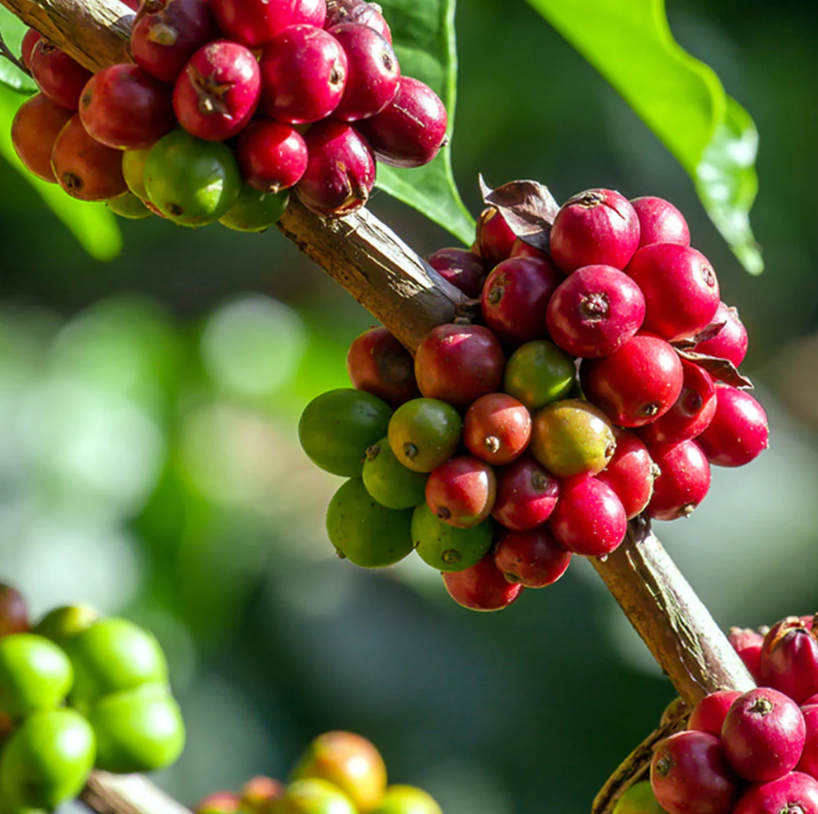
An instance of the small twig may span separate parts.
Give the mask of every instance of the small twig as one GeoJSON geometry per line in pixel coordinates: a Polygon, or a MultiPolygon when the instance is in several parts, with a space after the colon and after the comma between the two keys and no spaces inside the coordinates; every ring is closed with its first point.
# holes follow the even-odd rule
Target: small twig
{"type": "Polygon", "coordinates": [[[27,67],[23,64],[22,60],[16,57],[9,48],[3,39],[2,32],[0,32],[0,54],[17,67],[20,71],[31,77],[31,73],[27,67]]]}

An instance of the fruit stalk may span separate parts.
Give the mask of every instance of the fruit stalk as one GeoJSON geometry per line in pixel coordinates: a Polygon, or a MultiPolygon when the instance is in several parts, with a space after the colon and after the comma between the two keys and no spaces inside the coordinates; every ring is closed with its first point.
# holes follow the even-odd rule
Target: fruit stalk
{"type": "Polygon", "coordinates": [[[102,772],[94,772],[91,777],[80,799],[83,804],[98,814],[190,814],[189,810],[164,793],[143,777],[137,775],[117,776],[102,772]]]}

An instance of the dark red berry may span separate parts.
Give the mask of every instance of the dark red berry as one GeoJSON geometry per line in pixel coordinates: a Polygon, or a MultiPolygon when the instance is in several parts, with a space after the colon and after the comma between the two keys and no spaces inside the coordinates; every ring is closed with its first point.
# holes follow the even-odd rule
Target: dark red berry
{"type": "Polygon", "coordinates": [[[460,605],[471,610],[487,612],[502,610],[518,599],[524,589],[522,585],[509,583],[495,564],[490,552],[476,565],[462,571],[443,574],[443,581],[451,597],[460,605]]]}
{"type": "Polygon", "coordinates": [[[446,142],[448,126],[448,114],[442,101],[432,89],[418,80],[404,76],[400,80],[396,96],[384,110],[372,118],[360,123],[362,131],[370,142],[378,161],[388,166],[408,168],[423,166],[431,162],[438,154],[446,142]]]}
{"type": "Polygon", "coordinates": [[[325,23],[327,15],[327,4],[326,0],[296,0],[294,12],[291,25],[311,25],[318,28],[322,28],[325,23]]]}
{"type": "Polygon", "coordinates": [[[39,40],[42,39],[42,35],[37,31],[33,29],[28,29],[22,40],[21,47],[21,59],[25,67],[30,69],[30,61],[32,52],[34,47],[39,40]]]}
{"type": "Polygon", "coordinates": [[[131,31],[130,46],[134,61],[146,72],[157,79],[168,84],[174,84],[189,60],[198,49],[220,36],[207,0],[145,0],[140,6],[131,31]]]}
{"type": "Polygon", "coordinates": [[[751,629],[743,629],[735,627],[730,630],[728,637],[730,643],[756,682],[761,683],[760,668],[760,658],[764,637],[759,633],[751,629]]]}
{"type": "Polygon", "coordinates": [[[738,368],[744,360],[748,347],[748,337],[746,329],[740,319],[737,310],[720,303],[711,323],[724,324],[720,331],[712,338],[699,343],[694,347],[695,352],[729,360],[738,368]]]}
{"type": "Polygon", "coordinates": [[[427,262],[445,279],[469,297],[473,299],[479,298],[482,290],[486,274],[482,259],[479,255],[467,250],[455,248],[445,248],[437,251],[427,258],[427,262]]]}
{"type": "Polygon", "coordinates": [[[327,12],[324,27],[330,29],[340,24],[353,23],[369,26],[379,33],[391,44],[392,38],[390,29],[377,4],[366,2],[362,0],[327,0],[327,12]]]}
{"type": "Polygon", "coordinates": [[[319,214],[330,216],[340,216],[352,213],[365,206],[374,187],[376,171],[374,157],[366,141],[349,125],[332,121],[325,121],[312,126],[305,137],[309,158],[307,169],[296,189],[300,199],[308,208],[319,214]]]}
{"type": "Polygon", "coordinates": [[[651,764],[650,781],[657,802],[669,814],[730,814],[739,792],[739,781],[726,761],[719,738],[703,732],[685,731],[677,733],[662,741],[655,750],[651,764]]]}
{"type": "Polygon", "coordinates": [[[739,800],[734,810],[734,814],[818,814],[818,781],[801,772],[793,772],[774,781],[760,785],[751,786],[739,800]]]}
{"type": "Polygon", "coordinates": [[[758,688],[743,695],[732,705],[725,719],[721,735],[725,755],[733,768],[742,778],[751,782],[769,782],[785,775],[794,769],[802,755],[806,736],[806,727],[803,715],[795,702],[782,693],[770,688],[758,688]]]}
{"type": "Polygon", "coordinates": [[[355,388],[365,391],[382,399],[396,409],[401,405],[420,396],[414,373],[414,361],[410,353],[385,327],[375,327],[360,335],[351,345],[347,358],[347,370],[350,379],[355,388]]]}
{"type": "Polygon", "coordinates": [[[584,361],[580,369],[582,385],[589,400],[603,409],[616,425],[633,428],[645,425],[667,413],[679,397],[683,383],[683,370],[679,356],[671,345],[662,339],[651,335],[639,334],[608,358],[584,361]]]}
{"type": "Polygon", "coordinates": [[[257,120],[249,124],[242,132],[236,149],[236,153],[241,169],[243,179],[254,188],[269,194],[273,194],[297,184],[306,171],[308,163],[307,147],[303,137],[291,126],[268,120],[257,120]]]}
{"type": "Polygon", "coordinates": [[[482,326],[445,324],[432,329],[422,341],[415,356],[415,373],[421,393],[426,397],[444,401],[460,410],[466,410],[477,398],[502,389],[505,358],[501,344],[491,331],[482,326]]]}
{"type": "Polygon", "coordinates": [[[283,123],[298,124],[317,122],[332,114],[340,102],[346,86],[348,71],[347,58],[339,42],[325,31],[306,25],[290,27],[273,40],[264,50],[260,64],[263,81],[262,106],[267,115],[283,123]]]}
{"type": "Polygon", "coordinates": [[[774,625],[764,638],[759,657],[759,674],[761,683],[787,695],[800,705],[818,691],[818,641],[815,634],[808,625],[796,617],[790,617],[774,625]]]}
{"type": "Polygon", "coordinates": [[[489,266],[493,267],[510,258],[512,249],[517,238],[507,223],[503,215],[497,208],[491,206],[483,210],[478,220],[477,227],[477,241],[480,253],[489,266]]]}
{"type": "Polygon", "coordinates": [[[623,542],[627,532],[627,518],[623,505],[611,487],[595,478],[587,478],[566,486],[549,521],[554,538],[565,548],[573,553],[585,556],[604,556],[610,554],[623,542]]]}
{"type": "Polygon", "coordinates": [[[54,45],[41,38],[33,47],[30,58],[30,68],[33,78],[44,95],[57,105],[73,112],[78,110],[80,97],[84,87],[93,75],[81,65],[54,45]]]}
{"type": "Polygon", "coordinates": [[[30,630],[30,623],[25,599],[19,590],[9,585],[0,584],[0,637],[26,632],[30,630]]]}
{"type": "Polygon", "coordinates": [[[725,718],[733,703],[743,694],[738,691],[722,690],[710,694],[703,699],[694,707],[689,719],[687,729],[703,732],[720,737],[725,718]]]}
{"type": "Polygon", "coordinates": [[[552,297],[547,310],[547,327],[552,340],[561,348],[574,356],[585,358],[596,358],[611,355],[637,334],[645,318],[645,299],[639,287],[625,274],[610,266],[594,265],[578,269],[563,281],[552,297]]]}
{"type": "Polygon", "coordinates": [[[647,508],[653,494],[656,467],[645,444],[632,432],[615,428],[616,450],[613,457],[604,470],[597,476],[599,480],[610,486],[622,503],[629,521],[640,514],[647,508]]]}
{"type": "Polygon", "coordinates": [[[729,386],[719,382],[716,387],[717,404],[715,414],[708,428],[698,437],[697,441],[712,464],[727,467],[735,467],[742,466],[750,462],[768,448],[769,440],[769,428],[766,414],[761,406],[749,393],[729,386]]]}
{"type": "Polygon", "coordinates": [[[796,768],[799,772],[803,772],[814,778],[818,778],[818,706],[814,705],[802,706],[802,713],[805,719],[806,731],[806,737],[804,749],[800,760],[796,768]]]}
{"type": "Polygon", "coordinates": [[[497,484],[497,492],[492,517],[507,529],[518,531],[532,530],[542,525],[552,515],[560,496],[560,482],[549,473],[536,461],[530,455],[526,454],[510,464],[496,470],[497,484]]]}
{"type": "Polygon", "coordinates": [[[660,472],[654,483],[654,493],[647,510],[647,515],[654,519],[668,521],[690,516],[706,496],[709,491],[711,479],[710,466],[704,454],[694,441],[684,441],[674,445],[656,445],[649,448],[651,455],[660,472]]]}
{"type": "Polygon", "coordinates": [[[61,130],[72,116],[71,112],[54,104],[42,94],[37,94],[22,104],[15,115],[11,129],[12,144],[19,158],[29,171],[42,180],[57,183],[51,164],[51,157],[54,144],[61,130]]]}
{"type": "Polygon", "coordinates": [[[432,471],[427,481],[425,494],[427,505],[439,519],[457,528],[470,528],[479,524],[489,516],[494,504],[496,492],[496,481],[494,472],[488,464],[471,456],[460,456],[445,462],[432,471]]]}
{"type": "Polygon", "coordinates": [[[562,275],[549,260],[527,257],[516,257],[500,262],[487,278],[482,295],[482,312],[486,323],[501,340],[515,344],[522,344],[546,336],[546,314],[549,302],[562,281],[562,275]]]}
{"type": "Polygon", "coordinates": [[[564,272],[569,273],[584,266],[597,265],[608,265],[621,270],[629,263],[639,245],[639,222],[635,211],[629,201],[618,192],[604,189],[591,189],[573,196],[561,208],[550,231],[550,249],[553,259],[564,272]]]}
{"type": "Polygon", "coordinates": [[[510,258],[524,257],[533,258],[541,260],[546,260],[551,262],[551,258],[547,253],[538,249],[517,237],[512,247],[510,258]]]}
{"type": "Polygon", "coordinates": [[[495,565],[504,575],[507,581],[514,584],[518,583],[527,588],[541,588],[549,586],[559,580],[568,569],[572,555],[557,543],[547,525],[528,531],[518,531],[504,530],[498,535],[494,552],[495,565]]]}
{"type": "Polygon", "coordinates": [[[632,205],[637,214],[640,227],[640,238],[639,247],[657,244],[678,244],[687,246],[691,243],[688,225],[680,211],[668,201],[658,197],[645,196],[630,200],[632,205]]]}
{"type": "Polygon", "coordinates": [[[211,0],[211,6],[219,26],[229,40],[233,40],[249,48],[256,49],[270,42],[293,23],[297,0],[211,0]]]}
{"type": "Polygon", "coordinates": [[[478,458],[496,466],[508,464],[517,459],[528,446],[531,435],[532,423],[530,413],[524,405],[509,395],[498,393],[492,393],[480,397],[469,407],[464,419],[463,440],[470,452],[478,458]]]}

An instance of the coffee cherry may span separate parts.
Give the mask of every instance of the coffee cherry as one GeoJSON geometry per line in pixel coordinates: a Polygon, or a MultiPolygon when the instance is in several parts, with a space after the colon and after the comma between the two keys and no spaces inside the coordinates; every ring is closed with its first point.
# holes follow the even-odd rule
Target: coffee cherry
{"type": "Polygon", "coordinates": [[[26,603],[21,591],[11,586],[0,583],[0,639],[13,634],[29,632],[30,626],[26,603]]]}
{"type": "Polygon", "coordinates": [[[734,810],[734,814],[793,814],[818,814],[818,781],[807,775],[799,772],[794,772],[771,782],[750,787],[739,800],[734,810]]]}
{"type": "Polygon", "coordinates": [[[806,773],[815,779],[818,774],[818,706],[812,705],[802,706],[801,711],[804,717],[806,729],[806,738],[803,753],[796,767],[797,771],[806,773]]]}
{"type": "Polygon", "coordinates": [[[285,795],[276,805],[276,814],[357,814],[357,810],[349,798],[333,784],[321,779],[310,778],[296,781],[290,784],[285,795]]]}
{"type": "Polygon", "coordinates": [[[176,81],[173,94],[173,107],[180,125],[194,136],[210,141],[225,141],[239,134],[251,120],[258,104],[261,92],[261,74],[258,62],[250,50],[239,44],[225,40],[217,40],[202,47],[193,55],[176,81]]]}
{"type": "Polygon", "coordinates": [[[620,270],[625,268],[639,246],[639,223],[637,215],[630,202],[618,192],[604,189],[591,189],[573,196],[561,208],[550,231],[550,251],[555,262],[564,272],[569,273],[583,266],[608,265],[620,270]]]}
{"type": "Polygon", "coordinates": [[[135,65],[119,64],[100,71],[91,78],[81,93],[79,107],[79,115],[85,129],[94,139],[109,147],[120,150],[138,150],[150,148],[155,142],[175,128],[176,124],[170,91],[167,87],[135,65]]]}
{"type": "Polygon", "coordinates": [[[575,383],[576,371],[574,360],[548,340],[536,340],[523,345],[514,352],[508,361],[504,376],[504,390],[531,410],[535,410],[566,396],[572,389],[575,383]]]}
{"type": "Polygon", "coordinates": [[[317,28],[323,28],[327,17],[327,4],[326,0],[296,0],[294,12],[291,25],[311,25],[317,28]]]}
{"type": "Polygon", "coordinates": [[[341,216],[353,213],[367,204],[375,182],[375,163],[373,155],[367,143],[351,126],[339,122],[327,121],[313,125],[305,136],[309,157],[307,170],[296,188],[300,200],[310,209],[318,214],[328,216],[341,216]]]}
{"type": "Polygon", "coordinates": [[[659,197],[646,196],[637,198],[631,200],[631,204],[636,212],[640,227],[640,235],[639,248],[655,244],[676,244],[690,246],[690,237],[688,224],[679,210],[669,202],[659,197]]]}
{"type": "Polygon", "coordinates": [[[242,788],[239,803],[240,807],[251,814],[269,814],[274,804],[285,796],[287,788],[285,784],[280,781],[264,776],[257,776],[246,782],[242,788]]]}
{"type": "Polygon", "coordinates": [[[377,4],[368,2],[364,0],[327,0],[327,13],[324,26],[327,30],[346,23],[354,23],[368,26],[372,28],[392,44],[392,37],[390,29],[377,4]]]}
{"type": "MultiPolygon", "coordinates": [[[[545,261],[552,263],[550,256],[546,252],[542,251],[527,243],[520,238],[516,238],[512,246],[510,258],[531,258],[545,261]]],[[[559,277],[561,283],[562,277],[562,273],[559,277]]]]}
{"type": "Polygon", "coordinates": [[[143,201],[148,201],[148,196],[145,184],[145,165],[150,150],[130,150],[122,153],[122,173],[127,186],[131,193],[135,195],[143,201]]]}
{"type": "Polygon", "coordinates": [[[794,769],[800,759],[805,744],[806,727],[803,715],[795,702],[781,693],[769,688],[751,690],[734,702],[725,719],[721,735],[724,752],[733,769],[743,778],[751,782],[769,782],[785,775],[794,769]]]}
{"type": "Polygon", "coordinates": [[[509,583],[495,564],[490,552],[481,561],[469,568],[455,573],[443,573],[444,584],[449,594],[458,604],[467,609],[482,612],[492,612],[504,609],[517,600],[524,591],[524,586],[519,583],[515,584],[509,583]]]}
{"type": "Polygon", "coordinates": [[[650,444],[673,444],[692,439],[698,436],[707,429],[715,414],[716,408],[716,387],[712,378],[705,370],[694,363],[683,360],[683,385],[681,393],[672,407],[665,415],[640,430],[641,437],[650,444]]]}
{"type": "Polygon", "coordinates": [[[415,472],[430,473],[438,466],[454,455],[460,442],[462,430],[462,420],[455,409],[443,401],[423,398],[410,401],[398,408],[390,420],[388,428],[388,436],[390,447],[402,465],[415,472]]]}
{"type": "Polygon", "coordinates": [[[677,733],[662,741],[655,750],[651,764],[650,779],[651,785],[658,802],[669,814],[730,814],[739,792],[739,782],[725,759],[719,738],[702,732],[689,731],[677,733]]]}
{"type": "Polygon", "coordinates": [[[518,531],[504,530],[498,535],[493,555],[496,566],[504,575],[507,581],[514,584],[519,583],[525,587],[537,589],[551,585],[560,579],[567,570],[572,555],[558,543],[547,526],[542,526],[530,531],[518,531]]]}
{"type": "Polygon", "coordinates": [[[279,221],[287,207],[289,200],[289,194],[285,191],[275,194],[265,194],[245,183],[242,186],[237,199],[227,212],[219,218],[219,223],[234,231],[249,233],[258,233],[263,232],[279,221]]]}
{"type": "Polygon", "coordinates": [[[347,84],[348,70],[347,57],[340,43],[329,33],[311,26],[303,25],[288,28],[271,42],[264,50],[260,64],[263,81],[262,107],[267,115],[283,123],[300,124],[320,121],[330,115],[338,107],[347,84]]]}
{"type": "Polygon", "coordinates": [[[634,433],[614,427],[616,450],[613,457],[603,471],[598,474],[598,479],[610,486],[622,503],[629,520],[634,519],[646,509],[653,495],[656,467],[645,444],[634,433]]]}
{"type": "Polygon", "coordinates": [[[153,216],[151,210],[147,208],[146,204],[133,194],[129,192],[119,197],[108,201],[104,204],[117,216],[125,219],[134,220],[143,220],[153,216]]]}
{"type": "Polygon", "coordinates": [[[737,310],[720,303],[711,323],[719,324],[723,323],[721,330],[712,338],[699,343],[694,348],[695,352],[729,360],[738,368],[744,360],[748,347],[748,337],[746,329],[740,319],[737,310]]]}
{"type": "Polygon", "coordinates": [[[396,511],[384,507],[370,496],[361,480],[353,479],[342,485],[330,502],[326,519],[327,532],[330,540],[340,554],[354,564],[366,568],[380,568],[395,564],[410,554],[413,546],[410,531],[412,511],[396,511]]]}
{"type": "Polygon", "coordinates": [[[21,60],[24,66],[30,70],[30,62],[33,49],[37,42],[42,39],[42,35],[34,29],[29,28],[23,37],[21,44],[21,60]]]}
{"type": "Polygon", "coordinates": [[[19,108],[13,120],[11,130],[12,143],[18,156],[27,169],[40,179],[52,183],[57,183],[51,164],[51,158],[54,144],[61,130],[72,116],[71,112],[54,104],[42,94],[37,94],[22,104],[19,108]]]}
{"type": "Polygon", "coordinates": [[[658,803],[652,789],[649,781],[641,781],[632,785],[618,797],[613,809],[613,814],[667,814],[658,803]]]}
{"type": "Polygon", "coordinates": [[[760,661],[762,646],[764,642],[764,637],[756,631],[749,629],[732,628],[729,632],[728,638],[732,646],[756,682],[761,684],[760,661]]]}
{"type": "Polygon", "coordinates": [[[219,26],[228,38],[252,49],[257,49],[269,43],[292,24],[296,6],[296,0],[211,0],[211,7],[219,26]]]}
{"type": "Polygon", "coordinates": [[[763,639],[758,658],[758,673],[760,681],[765,686],[771,687],[788,696],[800,704],[806,702],[813,694],[818,693],[818,641],[815,634],[806,623],[796,618],[787,618],[773,626],[763,639]]]}
{"type": "Polygon", "coordinates": [[[497,491],[492,517],[507,529],[519,531],[526,531],[536,529],[548,520],[557,504],[560,493],[559,481],[548,472],[536,461],[530,455],[526,454],[511,464],[500,468],[496,471],[497,483],[497,491]]]}
{"type": "Polygon", "coordinates": [[[738,691],[722,690],[709,694],[696,705],[691,713],[687,726],[688,730],[704,732],[715,736],[720,737],[725,718],[734,702],[743,694],[738,691]]]}
{"type": "Polygon", "coordinates": [[[88,605],[74,605],[54,608],[39,621],[33,631],[37,635],[47,638],[64,650],[68,647],[70,641],[96,623],[99,618],[99,612],[94,608],[88,605]]]}
{"type": "Polygon", "coordinates": [[[483,522],[492,511],[496,495],[496,480],[494,472],[488,464],[470,456],[459,456],[439,465],[429,476],[425,489],[426,502],[437,518],[457,528],[471,528],[483,522]]]}
{"type": "Polygon", "coordinates": [[[390,509],[406,509],[413,508],[424,501],[427,478],[425,474],[412,471],[404,466],[397,458],[389,445],[388,438],[384,438],[367,449],[362,475],[364,486],[372,498],[382,505],[390,509]]]}
{"type": "Polygon", "coordinates": [[[33,47],[29,62],[31,73],[38,87],[47,98],[55,104],[73,112],[78,110],[80,96],[85,85],[92,77],[91,73],[67,54],[46,40],[41,38],[33,47]]]}
{"type": "Polygon", "coordinates": [[[444,324],[432,329],[421,342],[415,357],[415,374],[421,393],[427,398],[440,399],[461,410],[466,410],[471,403],[482,396],[499,390],[502,384],[505,359],[501,344],[491,331],[481,326],[444,324]]]}
{"type": "Polygon", "coordinates": [[[654,493],[647,510],[648,516],[654,519],[667,521],[690,516],[706,496],[710,489],[711,475],[709,463],[698,445],[693,441],[684,441],[675,445],[658,445],[649,447],[650,453],[660,472],[654,483],[654,493]]]}
{"type": "Polygon", "coordinates": [[[237,814],[241,808],[241,800],[238,794],[231,792],[214,792],[203,798],[193,809],[194,814],[237,814]]]}
{"type": "Polygon", "coordinates": [[[544,407],[533,416],[531,451],[534,457],[550,472],[560,478],[568,478],[580,475],[595,475],[603,470],[611,460],[616,450],[616,442],[612,426],[605,415],[598,409],[584,401],[576,400],[564,400],[544,407]]]}
{"type": "Polygon", "coordinates": [[[580,370],[582,385],[588,399],[603,409],[615,424],[628,428],[643,426],[667,413],[679,397],[683,383],[683,370],[680,359],[674,348],[661,338],[640,333],[608,358],[584,361],[580,370]]]}
{"type": "Polygon", "coordinates": [[[517,238],[500,211],[492,206],[488,206],[481,214],[477,223],[477,243],[481,255],[490,267],[494,267],[510,257],[513,246],[517,238]]]}
{"type": "Polygon", "coordinates": [[[532,422],[528,410],[518,401],[512,397],[501,393],[493,393],[481,397],[471,405],[465,415],[463,437],[465,445],[474,456],[495,466],[508,464],[520,456],[529,444],[532,422]]]}
{"type": "Polygon", "coordinates": [[[140,6],[132,27],[130,38],[130,50],[135,62],[146,72],[155,78],[168,84],[174,84],[189,60],[197,50],[218,37],[218,30],[207,0],[146,0],[140,6]]]}
{"type": "Polygon", "coordinates": [[[52,169],[59,184],[71,197],[87,201],[104,201],[118,196],[128,191],[121,170],[121,153],[96,141],[87,133],[80,120],[80,116],[75,115],[67,122],[55,141],[52,153],[52,169]]]}
{"type": "Polygon", "coordinates": [[[435,92],[421,81],[405,76],[400,79],[397,93],[391,103],[373,118],[360,122],[361,130],[369,142],[378,161],[388,166],[410,168],[423,166],[433,161],[446,142],[448,125],[448,114],[442,101],[435,92]]]}
{"type": "Polygon", "coordinates": [[[405,348],[385,327],[375,327],[360,335],[351,345],[347,358],[347,370],[350,380],[357,389],[366,391],[384,400],[394,408],[420,396],[414,373],[414,362],[412,356],[405,348]]]}
{"type": "Polygon", "coordinates": [[[549,521],[551,530],[558,543],[573,553],[585,556],[606,556],[621,545],[627,532],[627,518],[622,503],[608,485],[594,478],[588,478],[566,487],[549,521]]]}
{"type": "Polygon", "coordinates": [[[388,788],[384,796],[370,814],[443,814],[442,810],[435,800],[426,792],[414,787],[402,785],[396,785],[388,788]]]}
{"type": "Polygon", "coordinates": [[[526,257],[516,257],[503,261],[496,266],[486,281],[481,300],[483,316],[488,326],[503,341],[515,344],[522,344],[545,336],[546,314],[550,300],[562,281],[562,275],[549,260],[526,257]]]}
{"type": "Polygon", "coordinates": [[[718,382],[716,389],[717,406],[714,417],[707,429],[700,435],[697,441],[712,464],[727,467],[736,467],[745,465],[753,460],[767,448],[769,443],[769,428],[766,414],[760,404],[748,393],[718,382]]]}
{"type": "Polygon", "coordinates": [[[574,356],[585,358],[608,357],[636,335],[645,318],[645,299],[640,289],[626,274],[609,266],[595,265],[578,269],[565,280],[554,293],[547,310],[547,324],[549,335],[558,346],[574,356]]]}
{"type": "Polygon", "coordinates": [[[439,519],[425,502],[414,510],[411,526],[411,533],[414,546],[422,560],[437,570],[444,572],[462,571],[475,565],[486,555],[492,545],[494,530],[494,525],[490,519],[470,528],[457,528],[439,519]]]}
{"type": "Polygon", "coordinates": [[[473,299],[479,298],[482,290],[486,274],[482,259],[479,255],[466,250],[454,248],[440,249],[427,258],[427,262],[446,280],[468,296],[473,299]]]}
{"type": "Polygon", "coordinates": [[[330,732],[321,735],[311,742],[293,772],[293,780],[318,779],[328,782],[345,793],[359,811],[368,812],[383,798],[387,784],[387,772],[382,756],[373,744],[359,735],[347,732],[330,732]]]}
{"type": "Polygon", "coordinates": [[[278,123],[270,120],[257,120],[248,125],[241,134],[237,147],[237,156],[243,177],[248,184],[264,193],[275,193],[293,186],[303,177],[308,165],[308,156],[306,144],[302,136],[292,126],[278,123]]]}

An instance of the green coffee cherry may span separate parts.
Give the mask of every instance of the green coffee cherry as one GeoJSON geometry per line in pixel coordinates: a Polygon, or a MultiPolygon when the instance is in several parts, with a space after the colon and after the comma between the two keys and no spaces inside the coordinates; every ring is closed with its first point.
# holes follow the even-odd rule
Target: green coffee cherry
{"type": "Polygon", "coordinates": [[[35,627],[33,632],[52,641],[64,649],[69,641],[92,626],[99,618],[99,612],[89,605],[74,605],[55,608],[44,616],[35,627]]]}
{"type": "Polygon", "coordinates": [[[456,453],[462,434],[462,420],[456,409],[441,400],[422,398],[407,402],[397,409],[389,422],[388,439],[393,452],[400,463],[414,472],[429,473],[456,453]]]}
{"type": "Polygon", "coordinates": [[[148,194],[145,185],[145,165],[150,149],[143,150],[128,150],[123,152],[122,157],[122,170],[124,179],[131,193],[142,200],[148,200],[148,194]]]}
{"type": "Polygon", "coordinates": [[[285,796],[281,800],[274,804],[274,814],[359,814],[348,797],[334,785],[325,780],[318,779],[297,780],[290,785],[285,796]]]}
{"type": "Polygon", "coordinates": [[[427,504],[423,503],[414,510],[411,526],[412,539],[418,554],[427,564],[442,572],[455,572],[465,570],[480,562],[491,547],[494,533],[493,521],[489,518],[476,526],[464,529],[454,527],[440,520],[432,511],[427,504]]]}
{"type": "Polygon", "coordinates": [[[516,398],[530,410],[534,410],[568,395],[574,384],[576,373],[575,363],[572,358],[561,350],[552,342],[545,340],[536,340],[523,345],[512,354],[506,367],[504,385],[505,392],[516,398]]]}
{"type": "Polygon", "coordinates": [[[219,219],[219,223],[234,231],[245,232],[263,232],[278,221],[287,207],[289,196],[286,191],[275,194],[265,194],[245,183],[242,187],[237,200],[227,212],[219,219]]]}
{"type": "Polygon", "coordinates": [[[666,814],[659,804],[653,792],[649,781],[643,781],[633,785],[618,798],[612,814],[666,814]]]}
{"type": "Polygon", "coordinates": [[[366,456],[363,467],[363,483],[369,494],[381,505],[391,509],[406,509],[413,508],[425,500],[425,487],[428,476],[424,473],[414,472],[408,469],[398,460],[385,437],[367,449],[366,456]]]}
{"type": "Polygon", "coordinates": [[[426,791],[410,786],[396,785],[388,788],[385,795],[379,805],[370,814],[442,814],[442,810],[438,804],[426,791]]]}
{"type": "Polygon", "coordinates": [[[117,198],[107,201],[108,208],[121,218],[133,220],[143,220],[151,217],[153,213],[147,208],[141,199],[131,193],[127,193],[117,198]]]}

